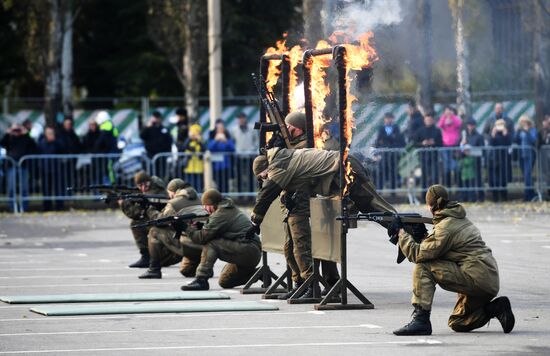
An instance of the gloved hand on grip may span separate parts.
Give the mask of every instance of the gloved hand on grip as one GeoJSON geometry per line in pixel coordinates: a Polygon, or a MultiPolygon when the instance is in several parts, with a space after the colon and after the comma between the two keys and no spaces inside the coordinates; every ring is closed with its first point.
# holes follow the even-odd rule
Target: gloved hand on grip
{"type": "Polygon", "coordinates": [[[252,238],[256,235],[259,235],[260,233],[260,226],[253,223],[252,222],[252,226],[247,230],[246,235],[247,238],[252,238]]]}
{"type": "Polygon", "coordinates": [[[424,239],[425,239],[428,233],[426,226],[422,223],[414,223],[416,224],[411,224],[411,234],[416,242],[419,243],[424,239]]]}
{"type": "Polygon", "coordinates": [[[387,231],[388,235],[390,238],[390,242],[394,244],[395,245],[397,244],[399,235],[399,231],[403,228],[403,224],[400,218],[396,216],[396,219],[388,226],[387,231]]]}

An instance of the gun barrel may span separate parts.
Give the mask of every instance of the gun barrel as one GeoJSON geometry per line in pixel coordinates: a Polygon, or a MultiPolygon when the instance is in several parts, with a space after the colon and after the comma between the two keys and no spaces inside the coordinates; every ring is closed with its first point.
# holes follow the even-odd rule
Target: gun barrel
{"type": "Polygon", "coordinates": [[[415,213],[401,213],[397,214],[386,212],[381,213],[372,213],[360,214],[349,216],[337,216],[336,220],[342,221],[357,220],[365,220],[377,222],[391,222],[398,218],[404,223],[416,223],[433,224],[432,218],[424,217],[419,214],[415,213]]]}

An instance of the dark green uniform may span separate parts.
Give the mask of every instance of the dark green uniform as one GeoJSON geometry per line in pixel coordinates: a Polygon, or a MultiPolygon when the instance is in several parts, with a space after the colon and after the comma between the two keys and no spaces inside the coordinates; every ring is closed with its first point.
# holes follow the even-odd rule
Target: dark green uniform
{"type": "MultiPolygon", "coordinates": [[[[286,236],[284,248],[284,254],[288,265],[292,272],[292,278],[294,282],[300,283],[307,279],[313,272],[313,263],[311,243],[311,228],[309,219],[310,215],[310,197],[314,196],[315,184],[315,180],[308,181],[304,179],[296,185],[288,185],[281,194],[281,203],[283,216],[286,216],[288,212],[285,205],[286,199],[293,199],[293,203],[294,207],[288,217],[288,221],[284,225],[284,229],[286,236]]],[[[323,275],[329,284],[335,284],[339,277],[335,262],[326,261],[322,261],[323,271],[323,275]]],[[[301,135],[292,141],[294,149],[300,149],[305,148],[307,143],[305,135],[301,135]]]]}
{"type": "Polygon", "coordinates": [[[219,203],[215,212],[210,215],[209,219],[202,229],[198,229],[194,226],[188,226],[184,245],[189,244],[203,245],[200,262],[196,272],[196,277],[207,279],[213,274],[213,267],[217,259],[228,262],[223,269],[218,282],[222,288],[231,288],[246,283],[255,271],[261,256],[261,244],[258,236],[249,238],[245,235],[252,226],[250,219],[235,206],[230,198],[224,198],[219,203]]]}
{"type": "MultiPolygon", "coordinates": [[[[152,227],[149,232],[148,237],[148,246],[152,261],[161,261],[161,265],[166,265],[166,261],[172,261],[172,264],[181,261],[180,267],[180,271],[185,277],[193,277],[200,258],[200,248],[197,247],[184,249],[180,240],[175,238],[175,230],[171,227],[152,227]]],[[[169,201],[164,209],[160,212],[153,210],[148,210],[148,217],[150,220],[189,213],[193,213],[204,214],[205,212],[198,198],[197,193],[191,186],[177,190],[175,197],[169,201]]]]}
{"type": "MultiPolygon", "coordinates": [[[[268,150],[267,157],[269,166],[267,178],[258,194],[253,212],[252,219],[255,224],[260,224],[272,201],[284,190],[291,190],[306,185],[313,187],[313,193],[325,196],[339,195],[338,178],[340,165],[339,152],[314,149],[288,149],[275,148],[268,150]]],[[[366,169],[356,160],[350,156],[350,161],[353,172],[354,181],[350,188],[350,197],[359,211],[364,212],[382,212],[391,211],[395,213],[395,209],[380,196],[378,195],[366,169]]]]}
{"type": "Polygon", "coordinates": [[[456,202],[450,202],[444,209],[436,211],[434,215],[434,230],[420,244],[415,242],[409,234],[402,232],[399,239],[400,248],[410,261],[416,264],[413,273],[413,292],[412,303],[427,311],[431,310],[436,284],[446,290],[458,293],[458,300],[448,323],[451,328],[456,331],[469,331],[485,325],[491,317],[485,307],[497,294],[499,290],[499,277],[497,264],[489,247],[487,247],[482,239],[479,231],[466,217],[466,213],[463,207],[456,202]]]}
{"type": "MultiPolygon", "coordinates": [[[[131,219],[130,226],[137,224],[143,223],[147,221],[146,210],[138,202],[124,201],[121,206],[121,210],[127,217],[131,219]]],[[[135,241],[136,245],[140,251],[148,248],[147,236],[148,234],[149,228],[130,228],[135,241]]],[[[153,176],[151,178],[151,185],[149,190],[143,194],[147,195],[159,195],[166,194],[166,187],[164,182],[159,177],[153,176]]]]}

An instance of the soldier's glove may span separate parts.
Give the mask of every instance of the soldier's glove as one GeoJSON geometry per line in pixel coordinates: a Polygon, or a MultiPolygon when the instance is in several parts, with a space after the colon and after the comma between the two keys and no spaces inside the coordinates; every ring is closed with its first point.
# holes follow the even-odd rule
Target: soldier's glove
{"type": "Polygon", "coordinates": [[[425,226],[425,224],[421,223],[416,223],[410,225],[411,234],[416,243],[420,243],[427,236],[428,232],[425,226]]]}
{"type": "Polygon", "coordinates": [[[260,233],[260,226],[253,223],[252,225],[247,231],[245,236],[250,239],[251,237],[252,239],[255,235],[259,235],[260,233]]]}
{"type": "Polygon", "coordinates": [[[394,221],[388,226],[387,231],[388,235],[390,238],[390,242],[395,245],[398,243],[399,235],[399,231],[403,228],[403,224],[400,218],[396,217],[394,221]]]}
{"type": "Polygon", "coordinates": [[[193,227],[197,230],[202,230],[202,229],[204,225],[205,224],[200,221],[196,221],[192,223],[193,227]]]}

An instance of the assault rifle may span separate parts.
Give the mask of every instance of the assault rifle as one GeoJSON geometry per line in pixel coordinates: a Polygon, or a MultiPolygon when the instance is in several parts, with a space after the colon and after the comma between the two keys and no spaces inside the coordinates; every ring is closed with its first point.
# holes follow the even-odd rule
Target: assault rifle
{"type": "Polygon", "coordinates": [[[132,187],[125,185],[85,185],[87,186],[75,187],[68,187],[67,190],[69,192],[83,192],[92,191],[96,190],[103,193],[118,194],[123,193],[127,194],[132,193],[138,193],[140,192],[138,188],[132,187]]]}
{"type": "MultiPolygon", "coordinates": [[[[426,236],[427,231],[425,228],[424,224],[433,224],[433,220],[431,218],[425,217],[417,213],[404,213],[382,212],[375,212],[373,213],[361,213],[356,215],[346,216],[339,216],[335,219],[344,221],[355,220],[365,220],[380,223],[386,223],[388,226],[388,234],[391,236],[389,240],[392,244],[397,245],[399,236],[398,235],[398,229],[402,228],[410,234],[417,243],[420,243],[426,236]]],[[[398,245],[398,250],[397,263],[400,264],[405,258],[405,256],[398,245]]]]}
{"type": "Polygon", "coordinates": [[[271,124],[261,123],[256,123],[254,127],[255,129],[259,129],[262,135],[266,132],[273,132],[274,134],[268,146],[271,147],[280,147],[291,148],[290,137],[287,126],[286,126],[282,112],[272,92],[268,90],[265,79],[261,76],[258,78],[254,72],[251,76],[258,93],[260,101],[268,116],[271,124]]]}
{"type": "Polygon", "coordinates": [[[205,213],[185,213],[187,214],[176,215],[149,221],[143,223],[135,224],[130,227],[135,228],[158,227],[165,227],[169,226],[173,227],[176,233],[173,237],[178,240],[181,234],[187,227],[187,223],[190,221],[205,221],[209,218],[209,214],[205,213]]]}
{"type": "Polygon", "coordinates": [[[152,206],[159,210],[163,208],[167,204],[170,199],[167,195],[148,195],[140,193],[131,193],[129,194],[108,194],[100,198],[103,201],[107,204],[111,202],[121,200],[134,202],[138,203],[145,209],[152,206]]]}

